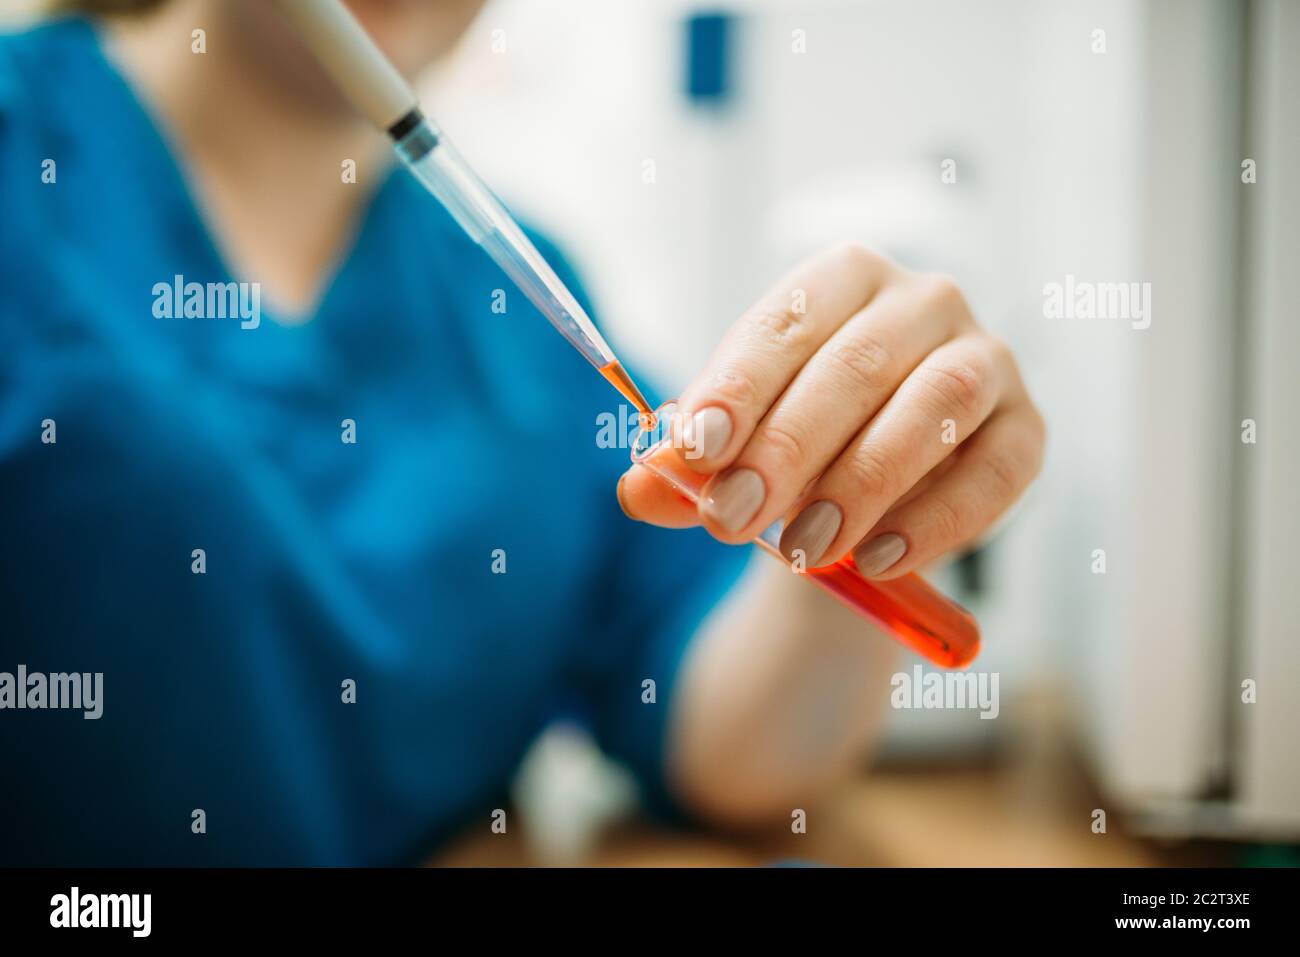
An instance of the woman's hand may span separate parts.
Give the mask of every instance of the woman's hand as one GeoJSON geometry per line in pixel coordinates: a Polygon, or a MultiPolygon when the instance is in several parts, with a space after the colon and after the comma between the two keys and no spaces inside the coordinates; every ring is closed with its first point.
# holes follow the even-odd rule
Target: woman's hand
{"type": "Polygon", "coordinates": [[[944,277],[914,274],[861,247],[846,244],[800,265],[732,326],[702,373],[680,397],[679,411],[689,418],[678,439],[691,451],[682,456],[693,470],[713,474],[697,510],[646,470],[634,466],[619,482],[619,500],[630,517],[671,528],[699,524],[725,543],[746,543],[780,516],[787,519],[780,550],[810,568],[831,563],[851,550],[863,575],[885,579],[900,576],[978,537],[1016,500],[1040,469],[1045,439],[1044,423],[1028,396],[1008,346],[979,328],[955,283],[944,277]]]}

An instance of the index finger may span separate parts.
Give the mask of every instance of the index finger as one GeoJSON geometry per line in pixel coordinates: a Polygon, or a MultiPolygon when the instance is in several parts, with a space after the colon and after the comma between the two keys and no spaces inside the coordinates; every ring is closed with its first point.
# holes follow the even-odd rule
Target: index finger
{"type": "Polygon", "coordinates": [[[888,260],[854,244],[845,244],[808,260],[792,270],[732,325],[701,373],[678,400],[691,434],[676,436],[679,448],[690,448],[694,454],[682,456],[693,470],[708,474],[725,468],[742,450],[760,420],[808,360],[844,322],[870,301],[895,267],[888,260]]]}

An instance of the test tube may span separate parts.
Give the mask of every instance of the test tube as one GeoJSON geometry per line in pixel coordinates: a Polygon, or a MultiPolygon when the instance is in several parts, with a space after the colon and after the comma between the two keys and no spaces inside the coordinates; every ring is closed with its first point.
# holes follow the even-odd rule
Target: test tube
{"type": "MultiPolygon", "coordinates": [[[[980,634],[977,622],[969,612],[937,591],[914,572],[888,581],[870,580],[861,575],[850,554],[827,566],[809,569],[799,574],[823,589],[856,613],[877,625],[905,646],[935,664],[946,668],[964,668],[972,662],[980,649],[980,634]]],[[[691,502],[698,504],[703,488],[710,478],[688,468],[673,441],[672,423],[677,403],[669,401],[656,411],[652,428],[638,430],[632,442],[632,461],[652,472],[691,502]]],[[[778,519],[755,539],[755,544],[783,563],[789,564],[778,548],[783,522],[778,519]]]]}

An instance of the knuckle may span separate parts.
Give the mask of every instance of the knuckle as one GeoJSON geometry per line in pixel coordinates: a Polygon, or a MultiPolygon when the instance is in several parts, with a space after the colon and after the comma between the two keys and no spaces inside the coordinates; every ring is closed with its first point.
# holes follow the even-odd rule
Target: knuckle
{"type": "Polygon", "coordinates": [[[939,541],[946,543],[956,543],[964,540],[967,533],[967,523],[961,508],[945,496],[935,496],[931,503],[929,520],[933,533],[939,541]]]}
{"type": "Polygon", "coordinates": [[[859,494],[870,499],[892,501],[892,496],[898,482],[898,469],[887,462],[871,446],[860,446],[853,454],[847,465],[851,482],[859,494]]]}
{"type": "Polygon", "coordinates": [[[724,369],[712,377],[708,385],[709,393],[733,408],[751,408],[757,403],[759,395],[758,385],[751,374],[739,369],[724,369]]]}
{"type": "Polygon", "coordinates": [[[751,309],[747,316],[747,325],[762,338],[771,344],[785,348],[799,345],[809,336],[807,313],[799,314],[788,308],[768,305],[760,305],[751,309]]]}
{"type": "Polygon", "coordinates": [[[847,269],[860,272],[879,268],[883,259],[876,253],[859,243],[851,241],[844,241],[834,247],[832,256],[847,269]]]}
{"type": "Polygon", "coordinates": [[[922,294],[928,308],[945,313],[970,314],[965,298],[959,285],[953,277],[945,274],[928,274],[922,277],[922,294]]]}
{"type": "Polygon", "coordinates": [[[1031,453],[1028,474],[1030,480],[1037,477],[1043,465],[1047,440],[1047,429],[1046,422],[1040,411],[1030,402],[1027,409],[1027,434],[1031,443],[1031,453]]]}
{"type": "Polygon", "coordinates": [[[877,338],[866,336],[854,336],[829,344],[826,348],[828,360],[847,374],[855,386],[864,390],[878,387],[885,371],[890,367],[892,359],[891,352],[877,338]]]}
{"type": "Polygon", "coordinates": [[[1027,465],[1019,457],[1004,449],[993,449],[985,458],[985,467],[989,476],[991,490],[995,503],[1004,503],[1016,497],[1027,482],[1027,465]]]}
{"type": "Polygon", "coordinates": [[[988,377],[985,371],[977,367],[978,363],[949,363],[924,363],[918,370],[919,380],[925,389],[933,395],[938,411],[945,413],[955,412],[962,417],[972,417],[981,412],[988,386],[988,377]]]}
{"type": "Polygon", "coordinates": [[[1010,370],[1018,373],[1018,364],[1012,348],[1000,337],[986,333],[984,337],[991,360],[996,366],[1010,370]]]}
{"type": "Polygon", "coordinates": [[[765,425],[759,430],[758,441],[766,450],[765,454],[779,472],[798,470],[808,459],[808,443],[798,430],[782,423],[773,422],[765,425]]]}
{"type": "Polygon", "coordinates": [[[991,375],[995,376],[1004,395],[1013,396],[1026,393],[1018,361],[1014,351],[1008,343],[1000,337],[981,332],[980,337],[984,345],[991,375]]]}

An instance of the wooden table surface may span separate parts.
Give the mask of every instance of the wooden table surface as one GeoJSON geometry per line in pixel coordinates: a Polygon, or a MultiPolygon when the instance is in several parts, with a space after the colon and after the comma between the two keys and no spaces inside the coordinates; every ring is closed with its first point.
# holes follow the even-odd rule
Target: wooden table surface
{"type": "MultiPolygon", "coordinates": [[[[843,866],[1149,866],[1164,863],[1160,851],[1109,826],[1107,835],[1091,833],[1091,798],[1080,788],[1054,789],[1050,783],[988,770],[935,771],[895,771],[868,775],[821,808],[808,808],[807,833],[795,835],[786,821],[763,830],[736,834],[668,829],[634,821],[606,829],[591,852],[566,863],[582,866],[757,866],[794,861],[843,866]]],[[[436,866],[524,866],[543,862],[530,853],[526,836],[517,832],[494,836],[485,826],[455,842],[429,862],[436,866]]]]}

